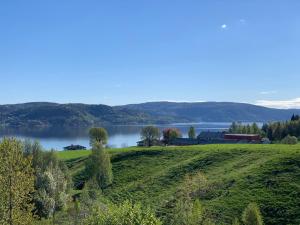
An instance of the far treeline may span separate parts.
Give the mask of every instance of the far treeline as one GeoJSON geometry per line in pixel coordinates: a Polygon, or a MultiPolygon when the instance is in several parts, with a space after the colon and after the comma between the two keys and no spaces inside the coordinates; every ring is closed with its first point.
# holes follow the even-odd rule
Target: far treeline
{"type": "Polygon", "coordinates": [[[293,115],[290,120],[282,122],[275,122],[262,124],[264,125],[260,129],[256,123],[254,123],[251,125],[244,125],[240,123],[232,123],[231,127],[229,129],[229,133],[246,134],[258,134],[268,139],[273,142],[280,142],[284,143],[288,142],[293,143],[297,143],[300,137],[300,116],[298,115],[293,115]]]}
{"type": "MultiPolygon", "coordinates": [[[[165,217],[161,217],[147,206],[128,200],[118,205],[105,198],[105,190],[113,184],[113,177],[111,159],[104,145],[107,141],[108,137],[106,130],[102,128],[91,128],[90,133],[90,140],[92,152],[86,161],[84,173],[84,183],[81,188],[80,192],[73,190],[73,183],[70,177],[68,169],[64,161],[59,160],[55,151],[44,151],[38,142],[22,141],[12,138],[4,138],[0,143],[0,224],[7,225],[28,225],[32,224],[39,225],[61,224],[112,225],[200,225],[215,224],[206,211],[199,200],[193,197],[199,190],[198,184],[206,185],[206,177],[201,173],[192,177],[187,176],[182,187],[177,190],[174,200],[168,208],[169,213],[165,217]]],[[[232,218],[232,224],[257,225],[263,225],[263,220],[258,205],[250,202],[240,218],[232,218]]]]}
{"type": "MultiPolygon", "coordinates": [[[[300,138],[300,115],[293,115],[289,121],[279,122],[265,123],[261,128],[255,123],[245,125],[241,123],[237,122],[233,122],[228,131],[229,133],[234,134],[257,134],[264,138],[269,140],[272,142],[277,143],[279,142],[285,144],[296,144],[300,138]]],[[[165,129],[161,132],[159,128],[154,126],[147,126],[142,129],[141,134],[141,142],[143,142],[145,146],[164,145],[168,145],[172,139],[181,138],[182,134],[180,130],[176,128],[169,128],[165,129]]],[[[188,132],[188,138],[192,139],[196,138],[195,128],[191,126],[188,132]]]]}

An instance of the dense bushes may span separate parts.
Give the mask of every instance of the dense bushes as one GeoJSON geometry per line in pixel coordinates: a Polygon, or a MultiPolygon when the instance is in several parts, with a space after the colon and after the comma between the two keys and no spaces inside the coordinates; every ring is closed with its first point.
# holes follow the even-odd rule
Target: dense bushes
{"type": "Polygon", "coordinates": [[[281,143],[284,144],[294,145],[298,143],[298,139],[294,136],[287,135],[284,139],[282,139],[281,143]]]}
{"type": "Polygon", "coordinates": [[[155,215],[149,208],[143,209],[140,204],[133,204],[126,200],[123,204],[119,205],[110,204],[108,205],[104,205],[94,210],[94,212],[85,220],[84,224],[95,225],[152,225],[161,225],[162,223],[157,219],[155,215]]]}

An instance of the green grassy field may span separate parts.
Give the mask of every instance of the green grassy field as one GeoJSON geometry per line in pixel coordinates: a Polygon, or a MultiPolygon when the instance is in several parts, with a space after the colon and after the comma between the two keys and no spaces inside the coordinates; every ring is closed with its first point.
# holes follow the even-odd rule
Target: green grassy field
{"type": "MultiPolygon", "coordinates": [[[[159,215],[163,212],[165,202],[171,199],[186,175],[192,175],[198,172],[202,172],[208,180],[209,188],[206,194],[201,197],[201,201],[217,222],[217,224],[230,224],[234,217],[239,217],[248,203],[255,202],[260,205],[266,224],[300,224],[300,145],[291,146],[283,145],[208,145],[204,146],[136,148],[116,149],[109,150],[112,156],[114,179],[113,185],[104,192],[105,196],[114,202],[121,202],[127,199],[141,202],[154,208],[159,215]]],[[[90,151],[72,151],[68,152],[58,152],[58,156],[65,161],[70,169],[75,184],[79,184],[84,178],[84,162],[90,151]]]]}

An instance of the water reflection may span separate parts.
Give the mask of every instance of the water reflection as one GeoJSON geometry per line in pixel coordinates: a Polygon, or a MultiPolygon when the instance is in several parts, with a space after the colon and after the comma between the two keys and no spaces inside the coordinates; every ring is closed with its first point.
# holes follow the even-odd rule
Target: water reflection
{"type": "MultiPolygon", "coordinates": [[[[88,147],[89,145],[88,133],[88,129],[67,129],[57,128],[55,129],[33,129],[29,130],[15,129],[10,129],[0,130],[0,137],[7,136],[11,137],[12,136],[23,139],[39,140],[43,146],[47,149],[52,149],[62,150],[66,146],[72,144],[77,144],[82,145],[88,147]]],[[[118,147],[135,146],[137,141],[140,139],[140,132],[143,126],[141,125],[129,125],[124,126],[110,126],[104,127],[107,129],[109,136],[109,145],[113,147],[118,147]]],[[[188,131],[190,126],[194,126],[198,135],[201,131],[212,130],[210,131],[227,130],[231,123],[183,123],[177,123],[179,124],[161,125],[156,125],[162,130],[169,127],[175,127],[181,130],[183,136],[187,136],[188,131]]]]}

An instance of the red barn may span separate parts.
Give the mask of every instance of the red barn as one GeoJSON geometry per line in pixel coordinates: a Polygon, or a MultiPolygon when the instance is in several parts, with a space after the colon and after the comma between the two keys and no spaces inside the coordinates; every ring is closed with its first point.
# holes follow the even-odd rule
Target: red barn
{"type": "Polygon", "coordinates": [[[229,140],[244,141],[253,142],[251,141],[260,142],[261,140],[261,139],[260,135],[254,134],[225,134],[224,137],[225,140],[229,140]]]}

